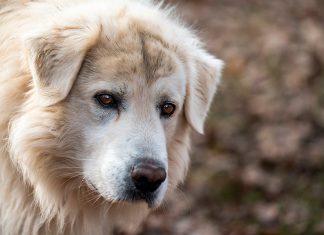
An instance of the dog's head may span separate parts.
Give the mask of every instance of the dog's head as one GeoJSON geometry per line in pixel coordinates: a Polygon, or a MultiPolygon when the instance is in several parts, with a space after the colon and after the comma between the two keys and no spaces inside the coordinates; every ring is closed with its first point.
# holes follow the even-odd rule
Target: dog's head
{"type": "Polygon", "coordinates": [[[218,83],[223,62],[207,54],[201,47],[197,38],[187,29],[173,20],[166,11],[151,7],[134,5],[134,9],[123,6],[112,14],[108,14],[102,9],[92,10],[98,14],[93,18],[81,11],[78,17],[69,16],[60,20],[47,29],[32,36],[26,43],[28,62],[33,79],[34,89],[33,98],[42,112],[52,112],[56,109],[61,109],[59,121],[62,127],[59,134],[55,138],[59,143],[55,148],[55,155],[60,158],[59,162],[66,166],[60,170],[60,166],[52,166],[63,175],[76,173],[85,180],[87,186],[109,201],[145,201],[151,206],[159,205],[169,187],[174,187],[184,178],[188,165],[188,131],[191,127],[202,134],[203,124],[218,83]],[[74,167],[65,167],[72,162],[74,167]],[[61,144],[65,149],[60,149],[61,144]]]}

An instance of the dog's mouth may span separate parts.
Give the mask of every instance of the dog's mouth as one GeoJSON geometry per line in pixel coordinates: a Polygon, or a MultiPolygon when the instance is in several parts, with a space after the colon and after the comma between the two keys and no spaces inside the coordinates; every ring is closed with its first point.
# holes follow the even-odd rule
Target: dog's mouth
{"type": "Polygon", "coordinates": [[[144,193],[140,191],[135,188],[131,188],[124,191],[126,192],[121,193],[119,197],[115,198],[111,198],[110,196],[104,195],[100,192],[100,190],[96,187],[94,183],[90,182],[87,182],[88,186],[89,189],[102,197],[102,199],[108,201],[112,203],[124,203],[122,202],[129,203],[139,203],[143,202],[147,203],[148,207],[150,208],[154,208],[158,207],[160,203],[159,202],[158,197],[159,199],[159,193],[157,192],[152,192],[144,193]]]}
{"type": "Polygon", "coordinates": [[[145,202],[147,203],[149,208],[154,208],[158,206],[159,205],[158,194],[157,192],[149,193],[144,193],[135,189],[130,189],[125,192],[126,197],[125,200],[126,201],[134,203],[141,202],[145,202]]]}

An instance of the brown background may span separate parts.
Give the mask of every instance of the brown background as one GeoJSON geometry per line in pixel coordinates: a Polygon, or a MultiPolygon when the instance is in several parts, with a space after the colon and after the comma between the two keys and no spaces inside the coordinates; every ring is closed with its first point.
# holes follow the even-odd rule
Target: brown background
{"type": "Polygon", "coordinates": [[[179,5],[178,10],[185,20],[196,28],[211,52],[226,62],[223,81],[215,98],[207,124],[205,136],[194,135],[196,145],[192,155],[192,167],[186,182],[173,200],[151,216],[139,234],[144,235],[289,235],[301,234],[308,235],[324,234],[324,0],[275,0],[271,1],[243,0],[203,0],[179,1],[170,1],[179,5]]]}

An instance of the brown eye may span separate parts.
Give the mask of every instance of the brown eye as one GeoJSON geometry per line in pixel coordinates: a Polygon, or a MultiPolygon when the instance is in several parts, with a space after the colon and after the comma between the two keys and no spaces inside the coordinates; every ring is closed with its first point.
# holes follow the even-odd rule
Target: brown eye
{"type": "Polygon", "coordinates": [[[173,103],[169,102],[165,102],[161,107],[161,115],[166,117],[170,117],[175,111],[176,107],[173,103]]]}
{"type": "Polygon", "coordinates": [[[115,100],[113,96],[108,94],[100,94],[95,96],[96,99],[99,103],[101,105],[104,107],[111,107],[115,105],[116,104],[115,100]]]}

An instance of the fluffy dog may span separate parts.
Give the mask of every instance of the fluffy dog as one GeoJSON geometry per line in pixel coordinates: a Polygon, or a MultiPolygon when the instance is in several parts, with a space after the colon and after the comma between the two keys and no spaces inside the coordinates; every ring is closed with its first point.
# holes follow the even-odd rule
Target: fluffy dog
{"type": "Polygon", "coordinates": [[[152,208],[158,207],[166,196],[184,180],[188,166],[189,133],[191,129],[203,133],[203,124],[220,78],[222,62],[207,53],[194,33],[178,20],[172,9],[147,1],[115,0],[54,0],[50,1],[34,0],[1,0],[0,5],[0,217],[0,235],[59,234],[109,234],[115,226],[130,230],[140,224],[152,208]]]}

